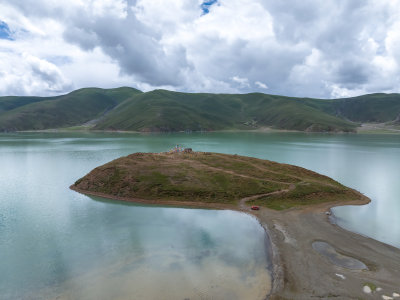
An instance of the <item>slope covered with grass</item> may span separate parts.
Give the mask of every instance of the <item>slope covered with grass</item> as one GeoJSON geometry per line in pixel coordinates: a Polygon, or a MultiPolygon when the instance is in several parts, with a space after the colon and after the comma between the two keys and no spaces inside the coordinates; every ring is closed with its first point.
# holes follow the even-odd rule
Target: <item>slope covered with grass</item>
{"type": "Polygon", "coordinates": [[[0,114],[4,113],[4,112],[12,110],[22,106],[34,103],[52,99],[54,98],[48,97],[31,97],[19,96],[21,97],[15,96],[9,96],[7,97],[0,97],[0,114]]]}
{"type": "Polygon", "coordinates": [[[329,100],[319,99],[305,99],[305,103],[308,105],[332,115],[338,116],[338,117],[356,122],[371,123],[381,123],[393,121],[400,115],[400,94],[381,94],[372,94],[349,98],[329,100]]]}
{"type": "Polygon", "coordinates": [[[214,130],[229,129],[252,129],[265,126],[269,126],[281,129],[319,131],[351,131],[355,129],[356,125],[348,121],[327,113],[306,103],[302,99],[269,95],[258,93],[233,95],[235,94],[199,94],[181,93],[162,90],[157,90],[133,97],[118,106],[99,123],[97,124],[96,129],[109,130],[156,131],[214,130]]]}
{"type": "Polygon", "coordinates": [[[121,104],[97,125],[95,129],[118,129],[140,131],[171,131],[194,130],[216,130],[229,128],[233,128],[241,122],[245,122],[246,118],[241,111],[241,102],[237,95],[192,94],[180,93],[161,90],[157,90],[139,95],[121,104]]]}
{"type": "Polygon", "coordinates": [[[260,93],[242,94],[182,93],[163,90],[156,90],[144,93],[132,88],[104,89],[89,88],[75,91],[66,95],[45,98],[37,97],[0,97],[0,131],[33,130],[79,126],[89,123],[95,130],[150,131],[162,132],[179,131],[239,130],[248,130],[266,127],[289,130],[324,132],[354,132],[361,123],[379,123],[398,124],[400,119],[400,94],[375,94],[343,99],[326,100],[322,99],[300,98],[269,95],[260,93]]]}
{"type": "Polygon", "coordinates": [[[356,200],[362,198],[360,194],[327,177],[299,167],[243,156],[212,153],[195,152],[191,153],[138,153],[123,157],[96,168],[88,174],[74,183],[71,188],[83,193],[96,194],[112,198],[155,200],[172,201],[187,201],[201,203],[214,203],[237,204],[242,200],[249,197],[258,204],[276,209],[284,209],[290,207],[334,201],[356,200]]]}
{"type": "Polygon", "coordinates": [[[6,97],[0,98],[0,131],[33,130],[40,130],[44,129],[65,127],[79,125],[97,118],[101,117],[120,103],[140,92],[140,91],[130,88],[122,88],[106,90],[95,88],[88,88],[75,91],[65,95],[54,97],[6,97]]]}

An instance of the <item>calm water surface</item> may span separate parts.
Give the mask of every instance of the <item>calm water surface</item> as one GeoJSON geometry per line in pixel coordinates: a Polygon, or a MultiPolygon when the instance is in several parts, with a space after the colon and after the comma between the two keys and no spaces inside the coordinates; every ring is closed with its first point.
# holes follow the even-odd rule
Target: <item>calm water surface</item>
{"type": "Polygon", "coordinates": [[[359,207],[342,207],[333,209],[340,225],[351,230],[400,247],[400,135],[342,135],[287,133],[228,133],[147,135],[133,134],[36,134],[0,135],[0,291],[4,298],[58,296],[62,298],[101,299],[132,297],[151,299],[169,298],[176,299],[211,297],[225,299],[259,298],[266,293],[269,283],[265,240],[262,229],[253,218],[236,212],[136,206],[90,198],[69,190],[68,186],[95,167],[120,156],[136,152],[155,152],[166,151],[178,143],[200,151],[210,151],[246,155],[302,166],[331,177],[346,185],[359,190],[372,199],[371,205],[359,207]]]}
{"type": "Polygon", "coordinates": [[[131,205],[88,197],[69,190],[69,185],[98,165],[135,151],[160,151],[168,149],[173,143],[164,137],[89,135],[66,135],[20,134],[22,135],[0,135],[0,299],[210,299],[263,299],[270,289],[270,278],[268,270],[267,242],[264,230],[254,218],[238,212],[131,205]]]}

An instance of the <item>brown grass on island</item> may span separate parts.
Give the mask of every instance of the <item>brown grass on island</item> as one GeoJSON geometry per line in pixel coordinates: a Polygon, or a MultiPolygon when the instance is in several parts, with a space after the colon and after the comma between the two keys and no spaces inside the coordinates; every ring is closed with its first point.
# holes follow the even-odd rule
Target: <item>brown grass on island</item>
{"type": "Polygon", "coordinates": [[[139,199],[153,201],[190,202],[197,203],[238,205],[241,200],[245,199],[248,204],[259,205],[278,210],[301,206],[328,202],[360,200],[363,196],[357,192],[340,184],[330,178],[300,167],[254,158],[236,155],[202,152],[193,152],[189,153],[137,153],[122,157],[96,168],[75,183],[71,188],[83,193],[96,194],[121,199],[139,199]]]}

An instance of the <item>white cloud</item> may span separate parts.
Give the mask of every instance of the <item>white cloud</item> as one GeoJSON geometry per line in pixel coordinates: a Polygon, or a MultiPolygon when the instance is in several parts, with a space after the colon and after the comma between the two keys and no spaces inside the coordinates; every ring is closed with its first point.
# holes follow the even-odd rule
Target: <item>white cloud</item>
{"type": "Polygon", "coordinates": [[[265,83],[258,81],[256,81],[255,84],[256,86],[262,89],[268,89],[268,87],[265,83]]]}
{"type": "Polygon", "coordinates": [[[250,87],[249,80],[246,78],[242,78],[238,76],[235,76],[231,78],[234,82],[238,83],[240,88],[246,88],[250,87]]]}
{"type": "Polygon", "coordinates": [[[94,12],[92,13],[96,16],[100,16],[100,17],[108,15],[112,15],[118,18],[122,19],[127,17],[127,12],[128,6],[126,1],[122,0],[93,0],[89,2],[89,11],[94,12]]]}
{"type": "Polygon", "coordinates": [[[365,90],[361,88],[359,89],[349,89],[338,86],[340,85],[334,84],[330,84],[332,85],[327,84],[327,86],[331,91],[331,97],[334,98],[344,98],[353,97],[357,96],[361,94],[365,94],[366,92],[365,90]]]}
{"type": "Polygon", "coordinates": [[[65,78],[57,66],[47,61],[26,53],[20,55],[12,54],[6,54],[0,53],[0,80],[0,93],[4,95],[31,95],[60,93],[64,91],[72,88],[72,82],[65,78]]]}
{"type": "Polygon", "coordinates": [[[17,93],[46,95],[89,85],[105,87],[128,85],[148,90],[161,87],[176,90],[198,92],[237,92],[266,91],[275,94],[323,97],[332,97],[377,92],[399,92],[400,66],[400,0],[356,0],[352,1],[342,0],[291,0],[287,1],[261,0],[219,0],[217,5],[211,5],[209,13],[204,15],[200,6],[203,0],[73,0],[69,1],[37,0],[5,0],[0,3],[0,20],[8,23],[16,41],[0,40],[1,69],[3,81],[0,85],[0,94],[17,93]]]}

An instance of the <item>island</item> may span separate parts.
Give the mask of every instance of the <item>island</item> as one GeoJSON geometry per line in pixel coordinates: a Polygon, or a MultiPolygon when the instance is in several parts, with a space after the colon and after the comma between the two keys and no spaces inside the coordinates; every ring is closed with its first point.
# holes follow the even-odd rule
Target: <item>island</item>
{"type": "Polygon", "coordinates": [[[400,289],[400,253],[399,249],[343,229],[334,224],[330,208],[339,205],[360,205],[369,203],[370,199],[360,193],[339,183],[328,177],[300,167],[244,156],[204,152],[193,152],[190,148],[180,151],[172,151],[164,153],[136,153],[117,159],[95,169],[72,185],[71,189],[84,194],[140,203],[236,210],[253,214],[265,229],[270,240],[273,284],[271,292],[265,298],[272,299],[308,299],[312,298],[327,299],[362,299],[366,297],[393,299],[397,297],[400,289]]]}

